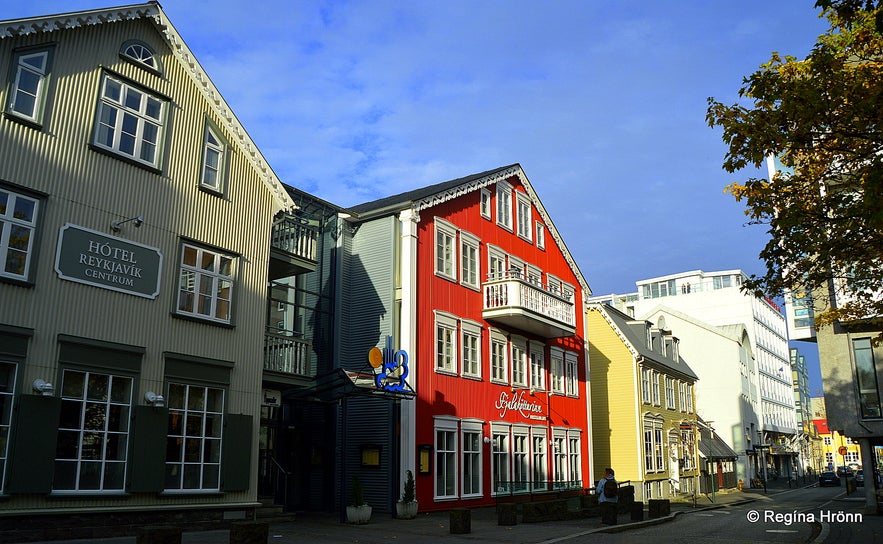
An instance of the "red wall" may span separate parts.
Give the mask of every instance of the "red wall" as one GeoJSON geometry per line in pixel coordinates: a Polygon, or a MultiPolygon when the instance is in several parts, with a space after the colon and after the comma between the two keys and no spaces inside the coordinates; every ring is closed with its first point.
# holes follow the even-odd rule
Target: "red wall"
{"type": "MultiPolygon", "coordinates": [[[[495,405],[503,392],[513,395],[511,387],[490,382],[490,358],[487,334],[489,323],[482,319],[483,300],[482,293],[435,275],[435,239],[434,218],[440,217],[462,230],[468,231],[480,239],[479,259],[480,283],[486,281],[488,270],[488,243],[542,269],[544,274],[549,273],[575,287],[576,336],[547,341],[520,331],[497,328],[533,340],[546,343],[545,360],[548,371],[550,345],[578,353],[579,399],[539,391],[532,396],[523,389],[526,402],[542,404],[549,418],[546,426],[581,428],[583,488],[589,486],[589,427],[587,411],[584,340],[582,334],[584,323],[582,294],[579,282],[546,226],[545,251],[496,224],[496,187],[491,185],[492,220],[482,218],[479,208],[480,191],[476,191],[420,212],[421,221],[418,228],[417,356],[411,360],[418,365],[416,444],[434,444],[434,415],[445,415],[461,418],[475,418],[485,421],[484,436],[488,436],[490,422],[502,421],[538,425],[544,422],[525,418],[515,410],[509,410],[503,418],[495,405]],[[435,373],[435,309],[483,324],[481,347],[481,380],[435,373]]],[[[484,498],[437,502],[433,500],[435,460],[433,451],[430,474],[416,475],[420,510],[447,509],[462,506],[477,506],[496,503],[490,492],[492,478],[490,445],[485,443],[483,452],[484,472],[482,480],[484,498]]],[[[524,192],[524,188],[516,176],[506,180],[518,191],[524,192]]],[[[534,206],[532,212],[531,228],[541,217],[534,206]]],[[[552,456],[549,451],[547,474],[552,475],[552,456]]],[[[513,211],[518,209],[513,194],[513,211]]],[[[547,373],[547,389],[551,379],[547,373]]],[[[460,251],[458,238],[457,256],[460,251]]]]}

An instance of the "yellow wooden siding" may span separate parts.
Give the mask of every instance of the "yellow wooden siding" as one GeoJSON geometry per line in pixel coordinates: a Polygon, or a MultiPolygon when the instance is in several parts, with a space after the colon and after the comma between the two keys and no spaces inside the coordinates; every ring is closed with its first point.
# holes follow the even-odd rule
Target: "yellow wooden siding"
{"type": "Polygon", "coordinates": [[[642,457],[638,448],[640,431],[638,427],[635,365],[634,358],[622,340],[598,311],[588,310],[587,315],[591,395],[593,450],[592,454],[594,475],[599,478],[606,467],[614,468],[618,480],[631,480],[640,479],[639,469],[642,457]]]}

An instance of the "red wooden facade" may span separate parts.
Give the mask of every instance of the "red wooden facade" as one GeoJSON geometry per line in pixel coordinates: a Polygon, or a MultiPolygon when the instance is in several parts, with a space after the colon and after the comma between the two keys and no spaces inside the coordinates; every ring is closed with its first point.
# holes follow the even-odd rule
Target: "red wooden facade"
{"type": "Polygon", "coordinates": [[[417,497],[422,511],[495,504],[500,495],[534,495],[589,486],[590,446],[583,311],[584,283],[565,250],[559,247],[537,201],[530,201],[530,241],[517,234],[518,215],[531,193],[518,175],[512,175],[501,185],[507,192],[511,186],[511,230],[498,224],[498,183],[463,194],[420,211],[417,240],[416,349],[412,361],[419,362],[416,385],[417,497]],[[537,332],[486,316],[487,282],[496,277],[490,269],[491,253],[505,256],[505,274],[510,277],[522,276],[529,292],[539,297],[549,290],[572,302],[573,326],[567,337],[537,332]],[[449,235],[454,232],[453,277],[438,273],[440,248],[437,234],[440,229],[449,235]],[[464,285],[463,241],[477,240],[478,284],[464,285]],[[494,360],[492,343],[505,342],[505,377],[501,377],[500,356],[494,360]],[[468,368],[473,359],[464,355],[478,333],[478,369],[468,368]],[[451,367],[445,368],[447,349],[452,351],[451,367]],[[519,365],[528,375],[513,375],[519,365]],[[540,385],[535,373],[541,367],[543,375],[540,385]],[[544,239],[540,244],[537,223],[544,239]]]}

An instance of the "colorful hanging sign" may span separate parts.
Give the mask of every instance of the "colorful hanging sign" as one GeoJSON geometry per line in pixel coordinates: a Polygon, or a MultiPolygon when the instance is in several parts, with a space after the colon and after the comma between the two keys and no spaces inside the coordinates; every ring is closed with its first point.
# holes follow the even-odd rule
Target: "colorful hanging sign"
{"type": "Polygon", "coordinates": [[[406,380],[408,373],[408,353],[404,350],[394,350],[392,336],[387,336],[387,342],[384,348],[373,347],[369,352],[368,357],[369,363],[375,370],[380,368],[380,372],[375,374],[375,386],[381,390],[403,392],[407,390],[406,380]]]}

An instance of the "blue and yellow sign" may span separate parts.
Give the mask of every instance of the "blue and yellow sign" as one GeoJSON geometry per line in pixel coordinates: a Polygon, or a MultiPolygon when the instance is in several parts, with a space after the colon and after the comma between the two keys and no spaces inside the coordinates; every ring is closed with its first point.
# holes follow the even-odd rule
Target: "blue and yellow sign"
{"type": "Polygon", "coordinates": [[[368,356],[369,364],[375,369],[379,368],[380,372],[375,374],[375,386],[386,391],[406,391],[406,384],[405,380],[408,374],[408,356],[405,350],[394,350],[392,337],[387,335],[387,344],[383,349],[375,347],[370,350],[368,356]]]}

